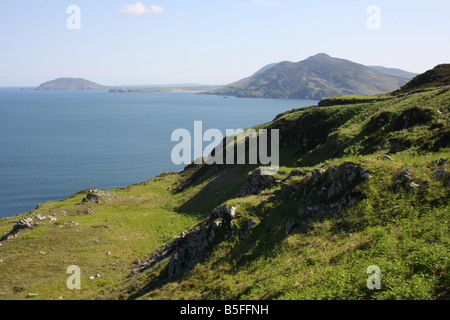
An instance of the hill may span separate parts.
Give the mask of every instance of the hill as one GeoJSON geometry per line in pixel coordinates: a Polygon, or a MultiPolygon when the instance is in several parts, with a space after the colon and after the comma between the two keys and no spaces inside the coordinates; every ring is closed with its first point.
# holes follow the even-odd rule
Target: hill
{"type": "Polygon", "coordinates": [[[342,59],[334,58],[322,53],[296,63],[287,61],[266,66],[252,76],[214,91],[208,92],[208,94],[227,95],[242,97],[277,98],[300,99],[311,99],[316,100],[341,95],[370,95],[390,92],[405,84],[409,80],[387,74],[366,66],[342,59]]]}
{"type": "Polygon", "coordinates": [[[104,90],[108,88],[98,84],[85,79],[79,78],[57,78],[59,79],[52,80],[41,84],[39,87],[35,88],[35,90],[104,90]]]}
{"type": "Polygon", "coordinates": [[[419,74],[415,73],[414,73],[406,71],[401,69],[395,68],[388,68],[381,66],[368,66],[371,68],[386,74],[397,77],[402,78],[409,80],[413,79],[413,78],[419,74]]]}
{"type": "Polygon", "coordinates": [[[261,176],[261,165],[189,165],[181,172],[164,173],[154,179],[128,187],[108,190],[84,190],[63,201],[45,203],[25,215],[0,219],[0,299],[127,299],[158,300],[167,299],[268,300],[339,299],[376,300],[449,299],[449,262],[450,136],[450,90],[445,86],[428,88],[421,91],[378,97],[337,97],[333,104],[291,110],[279,115],[271,122],[254,128],[278,129],[280,133],[280,171],[274,176],[261,176]],[[69,290],[66,286],[69,265],[77,265],[81,270],[81,290],[69,290]],[[381,271],[381,288],[369,289],[367,285],[372,265],[381,271]]]}
{"type": "Polygon", "coordinates": [[[450,64],[441,64],[422,74],[418,75],[413,79],[398,90],[397,90],[392,94],[396,95],[414,92],[420,91],[428,88],[444,86],[450,86],[450,64]]]}

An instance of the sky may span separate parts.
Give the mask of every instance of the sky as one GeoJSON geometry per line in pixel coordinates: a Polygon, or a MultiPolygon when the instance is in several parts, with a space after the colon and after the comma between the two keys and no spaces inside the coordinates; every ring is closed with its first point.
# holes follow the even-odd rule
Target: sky
{"type": "Polygon", "coordinates": [[[378,65],[422,73],[438,64],[450,62],[450,0],[430,0],[426,1],[380,0],[307,1],[303,0],[146,0],[0,0],[0,86],[36,86],[43,82],[61,77],[80,77],[105,85],[142,85],[188,83],[211,84],[227,84],[248,76],[268,64],[283,61],[301,61],[319,52],[367,65],[378,65]],[[72,11],[74,5],[80,11],[72,11]]]}

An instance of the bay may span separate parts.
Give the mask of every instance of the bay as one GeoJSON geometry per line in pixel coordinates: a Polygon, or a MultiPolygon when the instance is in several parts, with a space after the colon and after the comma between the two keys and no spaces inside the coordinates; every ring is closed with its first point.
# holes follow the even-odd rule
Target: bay
{"type": "Polygon", "coordinates": [[[271,121],[278,114],[288,110],[317,104],[317,101],[303,100],[255,99],[201,95],[191,92],[157,93],[110,93],[106,91],[36,91],[17,88],[0,88],[0,217],[11,216],[33,210],[38,204],[53,200],[60,200],[82,190],[90,188],[110,188],[123,187],[147,180],[167,171],[181,171],[183,166],[174,165],[171,160],[171,151],[176,143],[171,141],[171,133],[179,127],[193,132],[194,121],[203,121],[203,131],[214,127],[224,133],[226,129],[246,128],[271,121]]]}

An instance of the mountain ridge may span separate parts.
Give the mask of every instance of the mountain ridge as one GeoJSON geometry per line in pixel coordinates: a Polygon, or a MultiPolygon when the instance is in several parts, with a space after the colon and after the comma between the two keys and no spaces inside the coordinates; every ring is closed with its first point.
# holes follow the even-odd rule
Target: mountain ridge
{"type": "Polygon", "coordinates": [[[267,65],[251,76],[205,94],[228,95],[242,97],[305,99],[319,100],[330,97],[341,95],[370,95],[390,92],[407,83],[407,79],[389,75],[369,67],[344,59],[334,58],[324,53],[320,53],[298,62],[283,61],[278,63],[267,65]]]}

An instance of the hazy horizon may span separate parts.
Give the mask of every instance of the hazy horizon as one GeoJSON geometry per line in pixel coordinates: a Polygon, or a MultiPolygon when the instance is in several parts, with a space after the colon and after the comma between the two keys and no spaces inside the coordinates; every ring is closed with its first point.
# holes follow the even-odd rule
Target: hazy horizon
{"type": "Polygon", "coordinates": [[[303,3],[292,0],[269,1],[259,0],[230,0],[225,3],[205,0],[179,1],[174,0],[154,1],[99,0],[94,3],[84,0],[63,1],[49,0],[43,4],[28,0],[10,2],[0,1],[0,35],[4,49],[0,54],[0,87],[33,87],[47,81],[62,77],[83,78],[106,86],[141,85],[162,85],[192,83],[207,85],[224,85],[249,76],[267,64],[283,61],[300,61],[321,52],[368,66],[380,66],[421,73],[447,61],[450,50],[450,22],[447,18],[450,2],[440,0],[432,0],[425,3],[418,1],[348,1],[341,3],[322,1],[303,3]],[[78,14],[72,7],[79,8],[78,14]],[[377,23],[373,29],[370,24],[377,23]]]}

